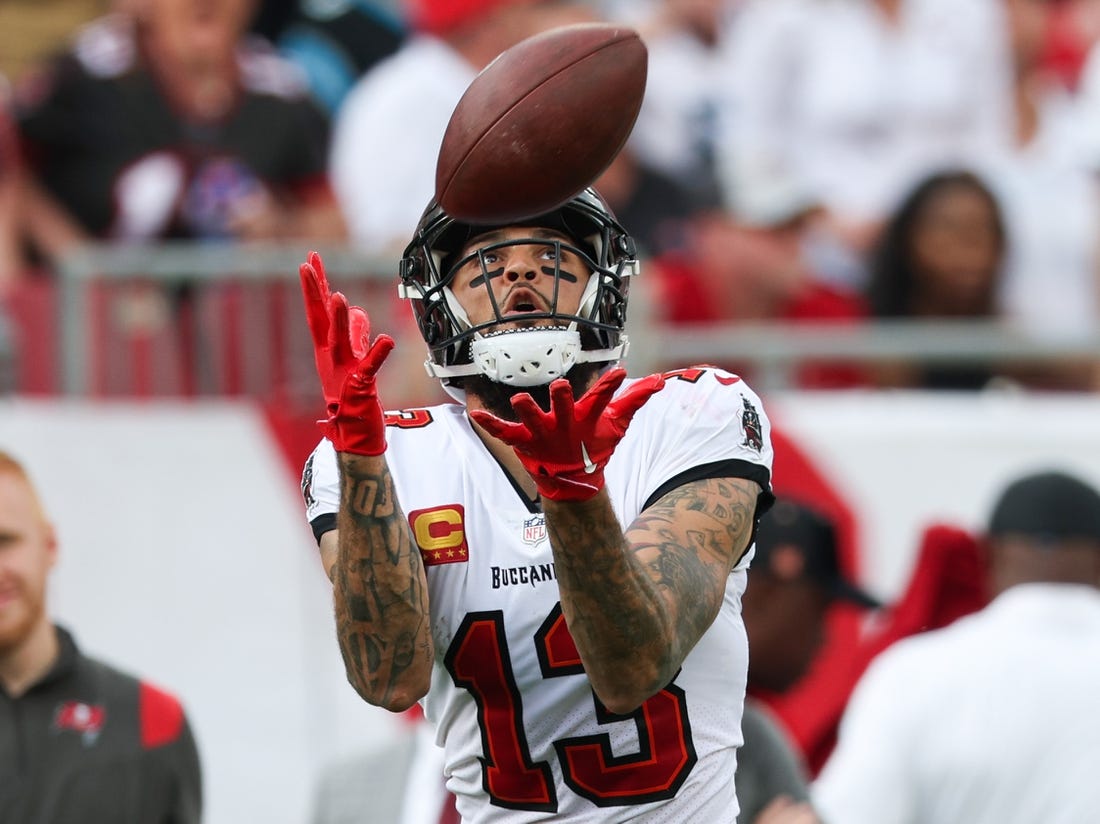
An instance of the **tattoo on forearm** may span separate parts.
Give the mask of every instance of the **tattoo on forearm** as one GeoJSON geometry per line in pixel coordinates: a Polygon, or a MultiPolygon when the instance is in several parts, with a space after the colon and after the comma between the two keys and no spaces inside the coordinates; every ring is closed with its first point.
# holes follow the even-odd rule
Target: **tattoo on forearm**
{"type": "MultiPolygon", "coordinates": [[[[555,554],[557,573],[563,596],[563,606],[571,633],[582,649],[598,650],[605,638],[618,638],[611,655],[629,654],[630,649],[654,642],[654,623],[660,620],[653,584],[640,568],[624,561],[628,551],[620,525],[611,508],[572,507],[546,519],[551,544],[562,549],[555,554]]],[[[606,654],[601,651],[596,654],[602,658],[606,654]]]]}
{"type": "Polygon", "coordinates": [[[383,463],[377,472],[369,473],[343,465],[343,505],[338,521],[340,533],[340,556],[336,568],[336,616],[339,641],[350,675],[363,693],[386,699],[409,668],[432,656],[427,618],[428,608],[426,584],[422,564],[394,492],[392,477],[383,463]]]}
{"type": "Polygon", "coordinates": [[[744,549],[751,532],[758,490],[750,484],[715,479],[685,485],[667,494],[635,521],[630,530],[632,545],[626,546],[622,530],[609,507],[565,507],[546,518],[563,590],[563,609],[570,604],[567,616],[573,637],[593,652],[606,643],[608,648],[595,654],[601,659],[618,654],[613,648],[618,645],[624,655],[666,655],[660,650],[676,650],[666,657],[665,675],[671,678],[686,653],[707,628],[721,606],[728,573],[744,549]]]}
{"type": "Polygon", "coordinates": [[[650,509],[650,514],[659,514],[671,519],[678,508],[708,514],[718,522],[725,524],[725,534],[737,543],[747,542],[755,513],[757,493],[746,492],[726,479],[714,479],[702,488],[695,484],[684,485],[664,496],[657,506],[650,509]]]}
{"type": "Polygon", "coordinates": [[[386,517],[394,514],[394,509],[392,497],[392,489],[387,488],[390,480],[387,475],[381,479],[371,478],[356,479],[353,483],[350,498],[351,508],[359,514],[377,517],[386,517]]]}
{"type": "Polygon", "coordinates": [[[386,470],[377,477],[347,478],[346,511],[360,531],[369,537],[373,546],[380,547],[387,551],[390,562],[396,565],[410,545],[408,531],[403,514],[397,506],[391,476],[386,470]]]}

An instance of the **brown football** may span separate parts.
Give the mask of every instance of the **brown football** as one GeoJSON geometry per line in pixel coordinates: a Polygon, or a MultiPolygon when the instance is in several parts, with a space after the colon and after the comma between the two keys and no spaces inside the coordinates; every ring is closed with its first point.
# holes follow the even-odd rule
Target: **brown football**
{"type": "Polygon", "coordinates": [[[538,215],[556,208],[594,182],[622,149],[635,123],[644,95],[647,71],[647,49],[635,30],[624,26],[588,22],[551,29],[523,41],[505,51],[477,75],[455,107],[441,143],[436,170],[436,200],[453,218],[476,223],[502,223],[538,215]]]}

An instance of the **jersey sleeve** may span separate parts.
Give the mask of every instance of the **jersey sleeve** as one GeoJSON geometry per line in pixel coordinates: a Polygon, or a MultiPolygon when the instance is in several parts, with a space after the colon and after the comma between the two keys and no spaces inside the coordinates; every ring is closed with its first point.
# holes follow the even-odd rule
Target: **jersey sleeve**
{"type": "Polygon", "coordinates": [[[305,463],[301,480],[301,489],[305,507],[306,517],[318,542],[325,532],[335,529],[340,500],[340,483],[336,452],[330,441],[325,439],[318,444],[305,463]]]}
{"type": "MultiPolygon", "coordinates": [[[[617,471],[638,476],[633,504],[640,513],[666,494],[687,483],[708,478],[743,478],[756,482],[761,490],[754,513],[757,520],[770,506],[774,499],[771,489],[771,473],[773,458],[770,423],[759,397],[740,377],[715,367],[705,366],[665,372],[666,385],[648,400],[634,419],[622,444],[617,471]]],[[[751,545],[737,564],[737,568],[747,568],[752,558],[751,545]]]]}
{"type": "Polygon", "coordinates": [[[714,367],[695,367],[666,373],[666,386],[647,403],[641,431],[636,434],[647,443],[642,447],[646,451],[644,487],[647,505],[666,492],[688,481],[708,477],[741,477],[756,481],[770,498],[773,455],[770,424],[760,399],[739,376],[714,367]]]}

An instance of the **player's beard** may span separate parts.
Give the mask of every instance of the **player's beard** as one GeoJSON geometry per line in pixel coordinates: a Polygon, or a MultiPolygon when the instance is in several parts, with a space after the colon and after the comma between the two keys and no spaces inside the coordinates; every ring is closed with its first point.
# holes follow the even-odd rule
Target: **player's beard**
{"type": "MultiPolygon", "coordinates": [[[[461,388],[469,395],[477,397],[487,411],[499,418],[510,421],[519,421],[517,416],[511,405],[511,399],[517,395],[525,393],[530,395],[544,412],[550,410],[549,384],[529,387],[519,387],[497,382],[479,374],[461,378],[461,388]]],[[[586,391],[605,364],[583,363],[574,365],[565,376],[570,383],[574,398],[578,398],[586,391]]]]}

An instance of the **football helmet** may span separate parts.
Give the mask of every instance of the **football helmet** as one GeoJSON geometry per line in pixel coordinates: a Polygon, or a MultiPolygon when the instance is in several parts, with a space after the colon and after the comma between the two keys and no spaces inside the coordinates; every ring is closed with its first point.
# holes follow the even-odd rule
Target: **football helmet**
{"type": "Polygon", "coordinates": [[[481,374],[494,381],[518,387],[543,385],[566,374],[576,362],[615,363],[626,354],[628,342],[624,331],[629,280],[639,270],[635,244],[597,192],[590,187],[550,213],[506,225],[552,228],[573,239],[573,243],[531,237],[489,243],[459,260],[459,254],[472,238],[502,226],[469,224],[453,219],[434,201],[425,212],[400,264],[400,295],[412,302],[418,326],[431,354],[425,364],[428,373],[449,385],[453,378],[481,374]],[[561,267],[560,248],[555,256],[553,303],[545,313],[529,313],[525,319],[554,321],[547,325],[500,331],[497,327],[504,322],[499,304],[491,297],[496,316],[485,323],[473,325],[449,287],[457,269],[472,259],[480,260],[485,288],[492,289],[484,254],[505,246],[522,245],[559,246],[579,256],[591,270],[576,313],[559,312],[556,304],[561,267]]]}

